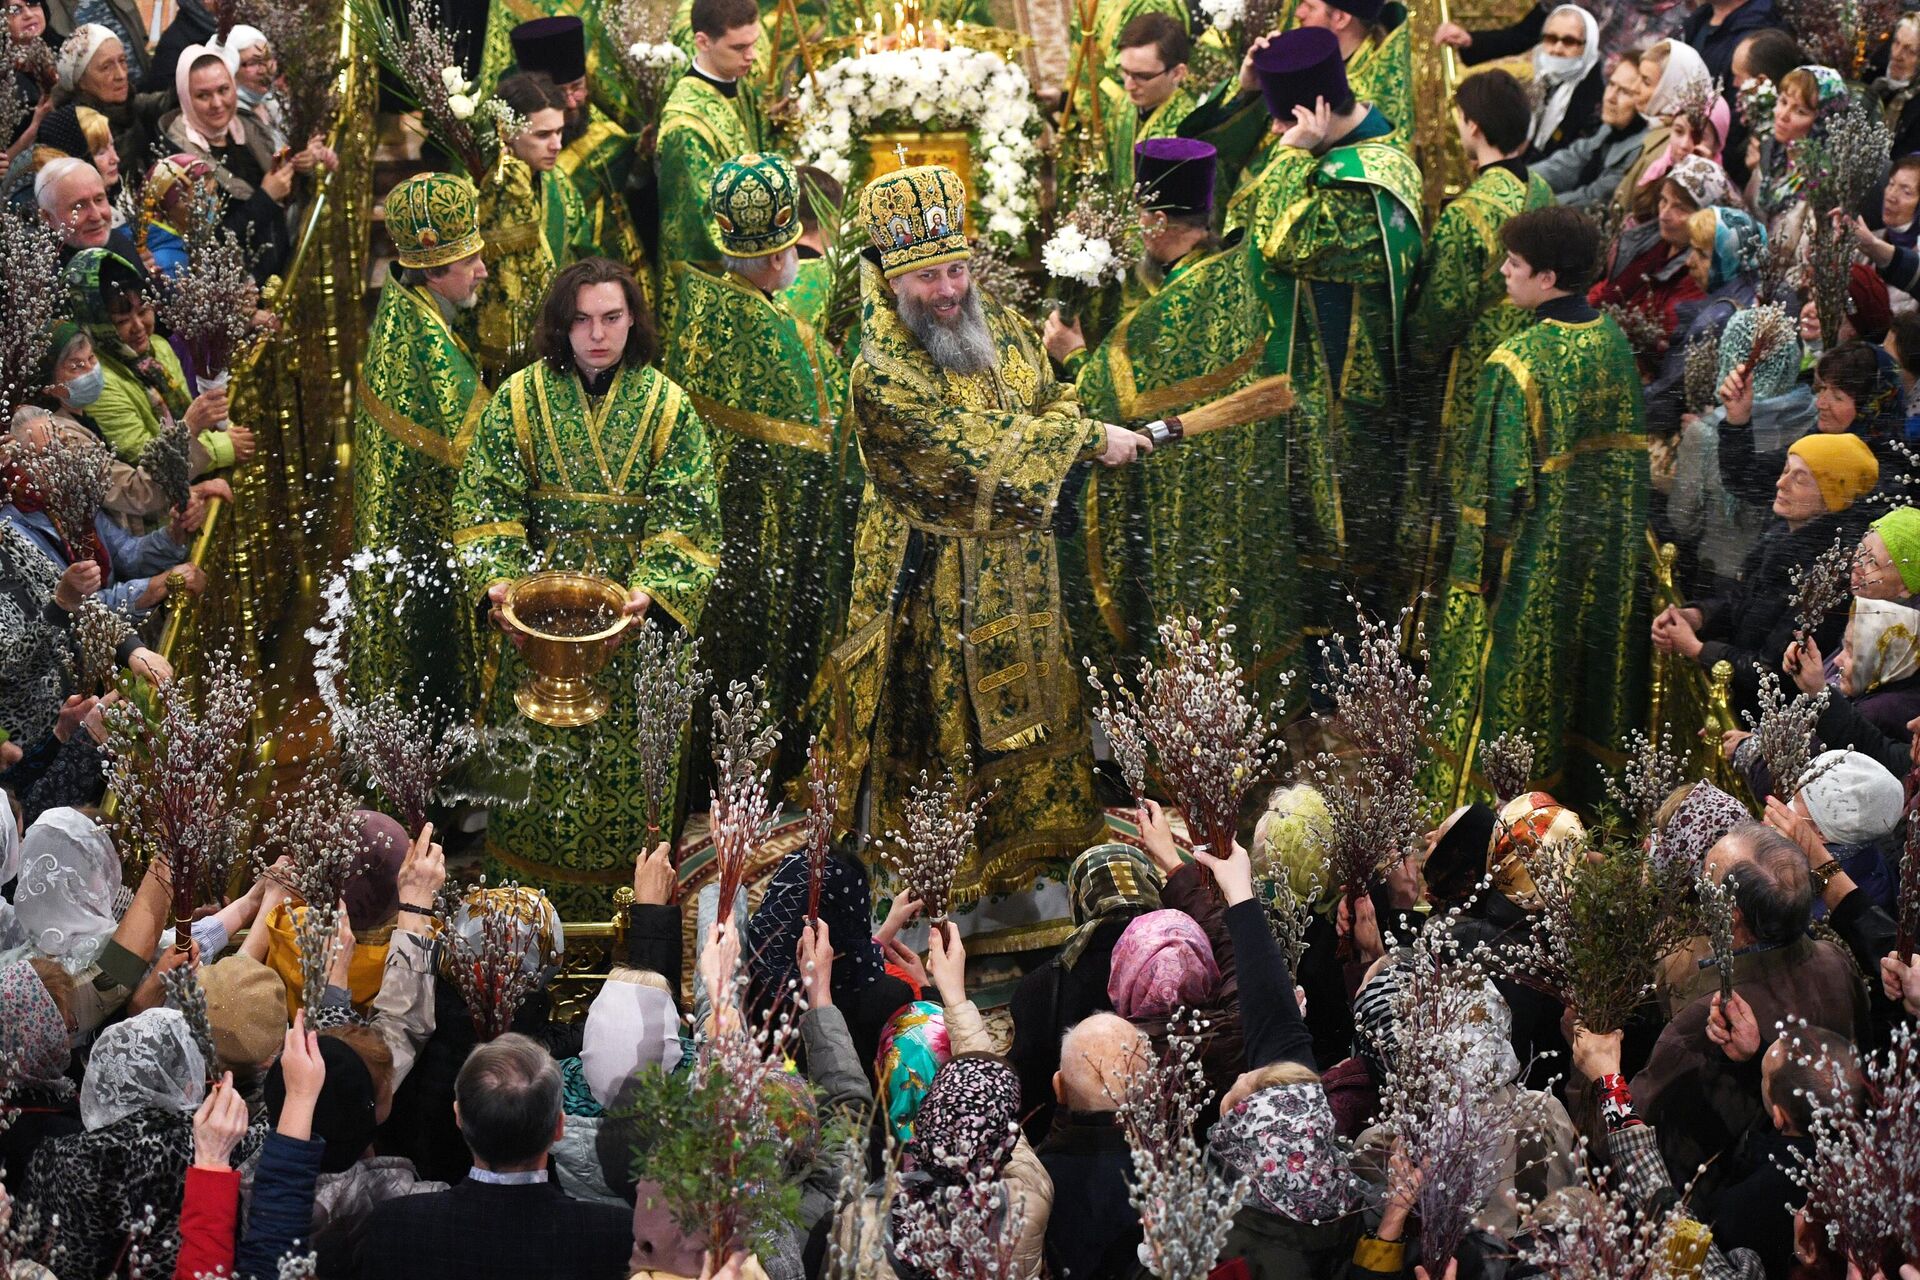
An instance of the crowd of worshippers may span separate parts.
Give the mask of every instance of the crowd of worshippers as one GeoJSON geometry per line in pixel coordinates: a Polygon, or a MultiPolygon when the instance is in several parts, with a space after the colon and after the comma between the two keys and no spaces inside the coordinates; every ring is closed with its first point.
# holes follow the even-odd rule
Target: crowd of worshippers
{"type": "MultiPolygon", "coordinates": [[[[925,1276],[896,1255],[903,1214],[961,1181],[998,1183],[1020,1210],[1005,1276],[1084,1279],[1142,1275],[1127,1131],[1117,1116],[1132,1075],[1199,1017],[1198,1065],[1212,1096],[1198,1117],[1209,1160],[1248,1180],[1213,1275],[1271,1277],[1435,1276],[1417,1256],[1416,1183],[1395,1175],[1396,1140],[1379,1126],[1383,1097],[1411,1051],[1397,994],[1416,969],[1408,944],[1439,933],[1493,956],[1527,938],[1542,857],[1567,856],[1580,821],[1542,792],[1456,810],[1378,888],[1315,913],[1293,973],[1262,900],[1317,855],[1313,797],[1297,786],[1275,791],[1249,842],[1224,859],[1185,851],[1158,803],[1140,810],[1140,843],[1089,848],[1069,873],[1075,933],[1011,992],[1011,1046],[1003,1051],[969,988],[968,956],[955,930],[935,925],[923,956],[902,941],[921,904],[902,894],[875,931],[875,899],[862,863],[835,850],[814,886],[804,849],[777,864],[756,908],[715,924],[715,887],[700,894],[697,967],[683,974],[683,911],[665,844],[638,862],[621,952],[578,1023],[554,1015],[565,930],[544,897],[518,886],[479,891],[519,899],[507,953],[532,980],[507,1033],[480,1038],[447,946],[485,926],[477,908],[436,909],[446,860],[433,834],[363,810],[340,947],[319,1002],[305,1006],[296,931],[303,906],[270,874],[174,936],[164,867],[149,865],[128,902],[113,839],[94,814],[66,807],[0,826],[0,1049],[0,1174],[12,1215],[4,1239],[14,1278],[268,1276],[290,1257],[320,1276],[925,1276]],[[799,1103],[777,1140],[798,1211],[748,1253],[720,1258],[642,1169],[649,1078],[691,1070],[701,1038],[740,1023],[793,1026],[792,1062],[776,1079],[799,1103]],[[199,1035],[166,976],[192,961],[205,1006],[199,1035]]],[[[1668,1276],[1848,1276],[1794,1176],[1819,1090],[1852,1107],[1857,1074],[1825,1071],[1898,1036],[1920,1011],[1920,966],[1895,955],[1886,851],[1905,809],[1901,782],[1878,757],[1837,750],[1807,786],[1760,821],[1710,782],[1682,786],[1658,813],[1652,838],[1731,885],[1737,968],[1726,1000],[1705,938],[1669,955],[1652,997],[1610,1035],[1573,1025],[1556,1001],[1492,968],[1459,1037],[1460,1059],[1526,1117],[1494,1155],[1503,1170],[1444,1275],[1558,1275],[1516,1262],[1533,1207],[1591,1192],[1588,1165],[1647,1213],[1678,1211],[1711,1231],[1711,1246],[1668,1276]]]]}

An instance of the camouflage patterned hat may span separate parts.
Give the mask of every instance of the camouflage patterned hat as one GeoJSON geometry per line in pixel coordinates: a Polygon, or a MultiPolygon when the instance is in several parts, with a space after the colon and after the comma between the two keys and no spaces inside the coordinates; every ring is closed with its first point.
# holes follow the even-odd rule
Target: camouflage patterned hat
{"type": "Polygon", "coordinates": [[[709,186],[709,207],[725,254],[740,258],[764,257],[781,252],[799,241],[804,229],[798,206],[799,192],[798,179],[792,165],[780,155],[749,152],[718,166],[709,186]]]}

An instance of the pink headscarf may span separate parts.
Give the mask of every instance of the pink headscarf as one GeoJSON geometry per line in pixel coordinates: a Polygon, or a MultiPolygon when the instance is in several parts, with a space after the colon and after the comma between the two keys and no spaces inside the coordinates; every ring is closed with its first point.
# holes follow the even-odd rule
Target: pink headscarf
{"type": "Polygon", "coordinates": [[[1164,909],[1140,915],[1128,924],[1114,947],[1107,992],[1116,1013],[1128,1020],[1165,1018],[1179,1007],[1198,1007],[1213,999],[1222,978],[1207,936],[1194,919],[1183,911],[1164,909]]]}
{"type": "MultiPolygon", "coordinates": [[[[1715,132],[1716,148],[1710,159],[1724,167],[1723,156],[1731,120],[1731,111],[1723,95],[1712,96],[1707,123],[1715,132]]],[[[1647,167],[1640,181],[1641,186],[1656,183],[1669,173],[1672,166],[1694,152],[1689,148],[1683,151],[1676,136],[1661,156],[1647,167]]]]}
{"type": "Polygon", "coordinates": [[[235,110],[223,132],[209,127],[197,110],[189,90],[189,82],[193,67],[206,57],[216,58],[226,67],[230,78],[237,72],[238,54],[230,49],[207,45],[190,45],[181,54],[175,70],[176,91],[188,140],[195,146],[208,150],[225,143],[245,144],[245,133],[238,109],[237,94],[235,110]]]}

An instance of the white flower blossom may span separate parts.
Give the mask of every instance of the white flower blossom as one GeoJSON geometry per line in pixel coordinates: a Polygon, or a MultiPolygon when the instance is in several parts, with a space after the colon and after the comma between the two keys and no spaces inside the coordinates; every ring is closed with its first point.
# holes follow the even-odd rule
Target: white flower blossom
{"type": "Polygon", "coordinates": [[[474,115],[477,105],[473,97],[457,93],[449,95],[448,102],[448,107],[456,119],[465,120],[470,118],[474,115]]]}

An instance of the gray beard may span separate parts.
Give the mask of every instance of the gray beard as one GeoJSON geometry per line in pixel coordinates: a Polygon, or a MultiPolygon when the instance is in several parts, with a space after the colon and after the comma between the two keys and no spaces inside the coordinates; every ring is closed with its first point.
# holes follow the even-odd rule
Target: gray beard
{"type": "Polygon", "coordinates": [[[991,371],[998,366],[998,350],[985,318],[978,288],[970,287],[962,302],[957,318],[950,324],[937,319],[932,308],[908,296],[899,296],[897,309],[901,319],[933,361],[942,370],[964,375],[991,371]]]}

